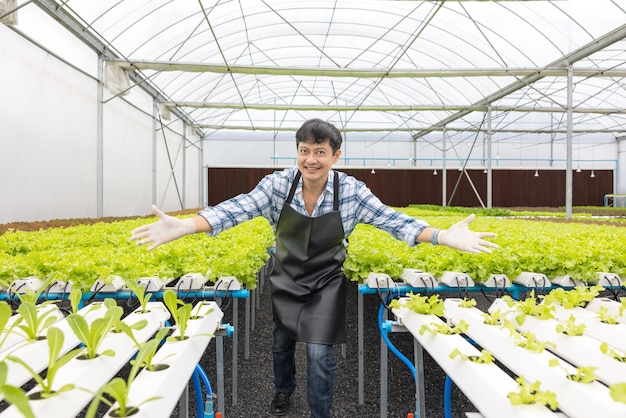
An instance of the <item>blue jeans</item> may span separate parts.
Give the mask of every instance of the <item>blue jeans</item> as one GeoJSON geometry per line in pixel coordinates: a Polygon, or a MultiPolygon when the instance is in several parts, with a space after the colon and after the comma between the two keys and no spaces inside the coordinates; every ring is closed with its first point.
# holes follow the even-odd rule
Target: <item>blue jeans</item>
{"type": "MultiPolygon", "coordinates": [[[[307,367],[307,399],[311,413],[310,418],[329,418],[332,405],[336,364],[332,345],[306,343],[307,367]]],[[[296,378],[295,355],[296,341],[288,337],[280,327],[274,326],[273,341],[274,376],[275,392],[292,394],[296,387],[296,378]]]]}

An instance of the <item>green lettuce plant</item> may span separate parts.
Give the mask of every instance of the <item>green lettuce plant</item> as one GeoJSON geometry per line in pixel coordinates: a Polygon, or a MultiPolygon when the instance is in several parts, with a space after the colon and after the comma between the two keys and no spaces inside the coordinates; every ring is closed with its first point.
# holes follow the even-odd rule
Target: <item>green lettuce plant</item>
{"type": "Polygon", "coordinates": [[[620,362],[625,363],[626,363],[626,357],[623,353],[617,352],[619,351],[612,349],[606,342],[602,342],[600,346],[600,351],[604,354],[620,362]]]}
{"type": "Polygon", "coordinates": [[[549,361],[550,367],[559,367],[564,370],[567,374],[567,378],[573,381],[581,383],[591,383],[598,379],[594,372],[598,368],[589,366],[589,367],[584,366],[576,368],[576,373],[570,373],[565,367],[560,364],[558,359],[554,358],[549,361]]]}
{"type": "Polygon", "coordinates": [[[444,307],[443,300],[440,299],[438,294],[435,294],[429,297],[418,294],[411,292],[407,293],[408,300],[401,304],[399,300],[395,299],[391,301],[390,306],[392,308],[399,308],[403,306],[418,314],[432,314],[440,317],[444,317],[444,307]]]}
{"type": "Polygon", "coordinates": [[[524,333],[518,332],[514,324],[509,321],[505,321],[502,327],[508,329],[516,344],[521,347],[533,352],[542,352],[548,347],[556,348],[556,344],[552,342],[548,341],[544,342],[537,340],[536,336],[532,332],[528,331],[524,333]]]}
{"type": "Polygon", "coordinates": [[[30,302],[22,302],[17,310],[21,318],[20,323],[16,326],[24,332],[27,341],[36,341],[39,337],[40,333],[57,321],[54,309],[38,309],[34,303],[30,302]]]}
{"type": "Polygon", "coordinates": [[[419,331],[419,334],[422,335],[426,332],[430,332],[432,336],[438,334],[449,335],[453,335],[464,334],[468,331],[469,324],[462,319],[459,323],[452,327],[445,323],[432,323],[428,325],[422,325],[419,331]]]}
{"type": "Polygon", "coordinates": [[[491,353],[485,350],[481,350],[481,354],[478,356],[468,356],[464,354],[456,347],[449,355],[450,359],[453,359],[459,356],[464,360],[468,360],[478,364],[488,364],[492,363],[494,359],[491,353]]]}
{"type": "Polygon", "coordinates": [[[35,418],[33,411],[29,404],[29,398],[21,388],[7,384],[8,372],[8,365],[4,361],[0,363],[0,393],[9,403],[14,405],[25,418],[35,418]]]}
{"type": "Polygon", "coordinates": [[[496,310],[492,311],[494,312],[483,313],[482,316],[484,319],[484,323],[487,325],[501,325],[503,321],[503,316],[500,310],[496,310]]]}
{"type": "Polygon", "coordinates": [[[100,346],[109,332],[112,331],[113,327],[120,319],[123,314],[123,309],[116,305],[108,307],[104,317],[94,319],[89,325],[83,316],[76,314],[70,314],[66,319],[69,325],[84,346],[83,350],[84,354],[79,358],[91,359],[95,358],[99,355],[111,356],[115,355],[114,350],[108,349],[99,354],[98,351],[100,346]]]}
{"type": "Polygon", "coordinates": [[[565,334],[571,336],[582,336],[587,325],[583,324],[576,324],[576,318],[571,314],[567,321],[563,324],[560,323],[556,325],[556,332],[565,334]]]}
{"type": "Polygon", "coordinates": [[[152,293],[147,293],[145,287],[138,284],[136,280],[132,279],[125,279],[124,281],[127,288],[131,290],[132,292],[137,298],[140,304],[141,309],[140,310],[141,313],[147,313],[147,305],[151,298],[152,293]]]}
{"type": "Polygon", "coordinates": [[[610,393],[611,398],[616,402],[626,403],[626,382],[622,382],[624,383],[617,383],[609,385],[610,393]]]}
{"type": "Polygon", "coordinates": [[[604,306],[603,306],[601,307],[600,307],[597,313],[597,317],[598,317],[600,321],[606,324],[614,325],[618,323],[618,320],[619,316],[615,316],[610,314],[608,308],[604,306]]]}
{"type": "Polygon", "coordinates": [[[42,378],[37,371],[31,368],[27,362],[18,357],[12,356],[7,357],[7,359],[22,365],[39,385],[42,391],[36,395],[41,398],[48,398],[57,394],[74,389],[75,385],[69,383],[64,385],[56,391],[52,389],[55,378],[60,368],[77,355],[81,348],[75,349],[58,358],[62,348],[64,340],[64,335],[62,331],[54,326],[47,329],[47,341],[49,349],[49,360],[46,373],[46,377],[42,378]]]}
{"type": "Polygon", "coordinates": [[[164,327],[159,330],[152,339],[138,346],[141,351],[142,349],[142,356],[130,361],[134,365],[136,361],[141,361],[140,367],[150,371],[156,371],[166,369],[168,365],[153,363],[153,360],[159,346],[170,331],[170,328],[164,327]]]}
{"type": "Polygon", "coordinates": [[[176,294],[173,290],[169,289],[163,293],[163,302],[168,308],[175,322],[176,326],[179,331],[179,336],[177,337],[171,336],[167,339],[172,341],[177,340],[183,340],[187,338],[185,335],[188,323],[192,315],[192,305],[184,302],[176,297],[176,294]]]}
{"type": "Polygon", "coordinates": [[[548,295],[545,296],[544,303],[548,304],[557,303],[567,309],[571,309],[575,307],[581,307],[583,306],[598,296],[603,287],[598,285],[588,287],[578,286],[573,289],[556,288],[550,291],[548,295]]]}
{"type": "Polygon", "coordinates": [[[8,325],[9,321],[12,316],[12,309],[6,301],[0,301],[0,350],[4,344],[6,340],[12,332],[20,323],[24,319],[20,316],[16,317],[15,321],[12,321],[11,325],[8,325]]]}
{"type": "Polygon", "coordinates": [[[154,345],[158,346],[159,341],[154,339],[142,345],[133,362],[127,380],[120,377],[116,377],[101,387],[90,404],[85,416],[87,418],[95,418],[98,411],[98,407],[101,401],[112,407],[116,401],[117,405],[114,411],[115,415],[119,417],[127,417],[137,413],[141,405],[154,400],[160,399],[160,397],[150,397],[139,404],[132,406],[128,404],[128,399],[131,387],[138,373],[145,364],[149,361],[148,358],[155,348],[154,345]],[[114,402],[108,399],[107,396],[111,398],[114,402]]]}
{"type": "Polygon", "coordinates": [[[540,391],[540,381],[532,383],[529,382],[522,376],[515,379],[519,386],[519,392],[509,392],[507,396],[513,405],[535,404],[539,404],[547,406],[554,411],[558,408],[558,402],[555,393],[550,391],[540,391]]]}

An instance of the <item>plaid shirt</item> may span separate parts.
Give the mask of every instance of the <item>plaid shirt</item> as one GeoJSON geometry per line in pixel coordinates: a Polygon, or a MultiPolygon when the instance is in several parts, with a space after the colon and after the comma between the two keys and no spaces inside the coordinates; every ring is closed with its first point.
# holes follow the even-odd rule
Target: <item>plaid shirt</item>
{"type": "MultiPolygon", "coordinates": [[[[345,235],[349,236],[358,223],[370,224],[387,232],[410,245],[416,245],[416,238],[429,224],[392,209],[380,201],[362,181],[339,171],[339,207],[345,235]]],[[[216,235],[222,231],[237,225],[247,220],[260,216],[267,218],[274,230],[298,168],[292,167],[266,175],[251,192],[234,197],[212,207],[208,207],[198,213],[209,222],[212,228],[211,235],[216,235]]],[[[325,189],[315,206],[312,217],[317,217],[333,210],[333,193],[334,173],[331,169],[325,189]]],[[[291,204],[298,213],[308,217],[302,195],[302,180],[300,180],[291,204]]]]}

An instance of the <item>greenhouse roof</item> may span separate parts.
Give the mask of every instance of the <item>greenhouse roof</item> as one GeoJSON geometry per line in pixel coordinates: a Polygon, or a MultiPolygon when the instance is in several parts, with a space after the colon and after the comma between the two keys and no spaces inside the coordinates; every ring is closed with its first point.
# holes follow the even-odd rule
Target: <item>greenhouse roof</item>
{"type": "Polygon", "coordinates": [[[138,86],[150,91],[159,99],[161,111],[171,110],[205,133],[223,129],[294,130],[308,117],[321,117],[333,122],[344,131],[406,131],[415,138],[445,129],[452,135],[475,135],[488,129],[511,138],[528,132],[564,136],[568,128],[568,106],[571,102],[572,135],[600,133],[618,137],[626,131],[626,40],[626,0],[444,1],[325,0],[309,1],[277,0],[203,0],[193,1],[142,0],[130,1],[111,0],[17,1],[17,8],[31,9],[37,5],[104,57],[109,90],[121,95],[138,86]]]}

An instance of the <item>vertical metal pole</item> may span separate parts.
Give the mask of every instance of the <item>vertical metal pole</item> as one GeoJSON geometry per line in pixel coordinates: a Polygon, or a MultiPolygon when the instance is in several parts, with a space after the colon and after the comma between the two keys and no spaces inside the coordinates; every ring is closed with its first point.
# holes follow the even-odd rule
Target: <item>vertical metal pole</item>
{"type": "Polygon", "coordinates": [[[573,147],[573,69],[570,63],[567,70],[567,134],[566,139],[567,143],[566,158],[566,188],[565,193],[566,215],[566,219],[572,219],[572,201],[573,179],[572,167],[573,147]]]}
{"type": "MultiPolygon", "coordinates": [[[[384,339],[381,334],[380,341],[380,418],[387,418],[388,410],[387,411],[388,396],[387,392],[388,388],[388,349],[386,343],[384,339]]],[[[384,309],[382,321],[383,321],[383,325],[387,321],[388,317],[387,309],[384,309]]]]}
{"type": "Polygon", "coordinates": [[[186,122],[183,122],[182,147],[183,154],[182,157],[183,161],[182,186],[182,206],[181,210],[187,207],[186,199],[187,181],[187,126],[186,122]]]}
{"type": "Polygon", "coordinates": [[[97,218],[101,218],[104,216],[103,211],[103,147],[103,91],[104,87],[103,78],[103,74],[104,60],[101,54],[98,57],[97,80],[97,118],[96,123],[97,135],[96,139],[97,143],[97,160],[96,164],[97,174],[97,218]]]}
{"type": "Polygon", "coordinates": [[[237,380],[238,374],[238,336],[239,332],[238,323],[238,298],[232,298],[233,320],[232,351],[232,395],[232,404],[233,406],[237,404],[238,397],[237,388],[238,384],[237,380]]]}
{"type": "Polygon", "coordinates": [[[187,384],[183,390],[183,391],[179,400],[179,415],[178,413],[179,418],[188,418],[189,416],[189,385],[187,384]]]}
{"type": "Polygon", "coordinates": [[[358,340],[358,401],[359,405],[364,405],[364,338],[363,334],[364,330],[363,305],[363,294],[358,290],[358,305],[357,309],[358,311],[357,316],[358,326],[357,324],[358,340]]]}
{"type": "Polygon", "coordinates": [[[156,97],[153,100],[153,139],[152,143],[153,147],[152,151],[153,155],[152,162],[152,204],[157,205],[157,125],[158,111],[156,97]]]}
{"type": "Polygon", "coordinates": [[[442,206],[445,207],[447,206],[447,168],[446,170],[447,164],[447,155],[446,157],[447,152],[446,147],[447,147],[446,140],[447,132],[445,126],[442,133],[442,206]]]}
{"type": "Polygon", "coordinates": [[[204,197],[208,190],[208,175],[204,166],[204,141],[202,138],[199,142],[200,145],[198,153],[198,177],[203,180],[198,182],[199,191],[198,192],[198,206],[207,206],[207,198],[204,197]]]}
{"type": "Polygon", "coordinates": [[[218,411],[225,411],[224,380],[224,360],[223,356],[224,342],[223,344],[224,337],[221,335],[216,335],[216,361],[217,385],[218,411]]]}
{"type": "Polygon", "coordinates": [[[423,348],[416,338],[414,341],[414,361],[416,372],[416,406],[417,418],[426,418],[425,407],[425,394],[424,373],[423,352],[423,348]]]}
{"type": "Polygon", "coordinates": [[[248,360],[250,355],[249,344],[250,340],[251,320],[251,305],[254,291],[250,291],[250,297],[246,298],[245,305],[245,316],[244,320],[245,324],[244,337],[244,359],[248,360]]]}
{"type": "Polygon", "coordinates": [[[488,105],[487,124],[488,122],[487,143],[487,208],[492,208],[492,108],[491,103],[488,105]]]}

